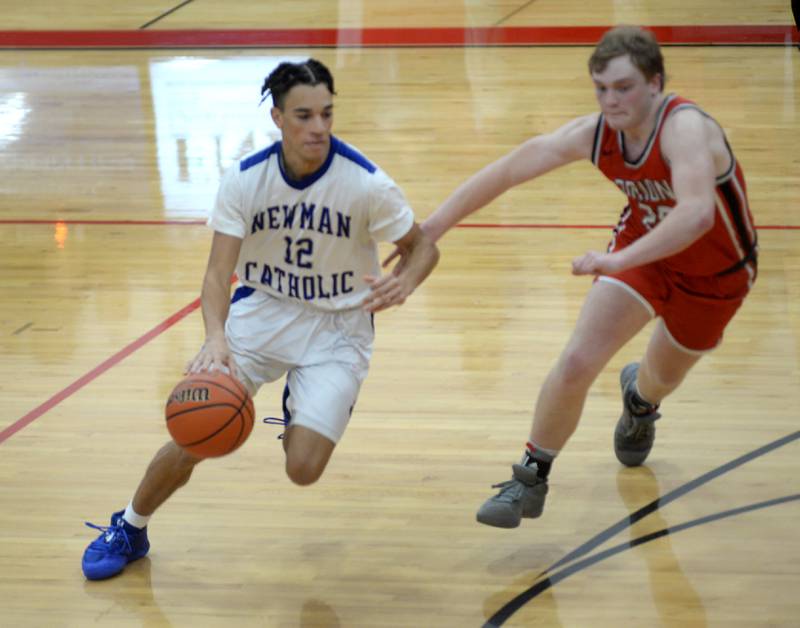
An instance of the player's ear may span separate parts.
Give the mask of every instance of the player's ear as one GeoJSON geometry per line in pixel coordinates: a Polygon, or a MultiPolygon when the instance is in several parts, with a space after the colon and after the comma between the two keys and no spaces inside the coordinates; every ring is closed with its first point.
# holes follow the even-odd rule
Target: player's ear
{"type": "Polygon", "coordinates": [[[649,82],[655,94],[657,94],[662,92],[664,88],[664,79],[662,73],[656,73],[650,78],[649,82]]]}
{"type": "Polygon", "coordinates": [[[276,126],[280,129],[282,129],[283,117],[283,112],[277,107],[273,106],[270,111],[273,120],[276,126]]]}

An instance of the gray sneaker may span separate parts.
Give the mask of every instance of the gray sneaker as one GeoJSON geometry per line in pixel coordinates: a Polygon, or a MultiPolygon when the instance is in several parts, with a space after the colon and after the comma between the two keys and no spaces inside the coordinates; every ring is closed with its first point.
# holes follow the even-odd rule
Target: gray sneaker
{"type": "Polygon", "coordinates": [[[512,467],[513,476],[511,480],[494,485],[493,488],[501,488],[500,492],[486,501],[477,512],[477,521],[487,525],[505,528],[513,528],[519,526],[522,517],[535,518],[541,516],[548,488],[548,482],[537,476],[537,470],[535,466],[528,467],[515,463],[512,467]]]}
{"type": "Polygon", "coordinates": [[[654,422],[661,416],[656,410],[644,415],[635,415],[631,408],[631,402],[634,392],[639,367],[639,363],[632,363],[625,366],[620,375],[620,382],[623,400],[623,412],[616,426],[614,437],[614,443],[615,453],[619,461],[626,466],[639,466],[645,461],[653,445],[655,436],[655,427],[654,422]]]}

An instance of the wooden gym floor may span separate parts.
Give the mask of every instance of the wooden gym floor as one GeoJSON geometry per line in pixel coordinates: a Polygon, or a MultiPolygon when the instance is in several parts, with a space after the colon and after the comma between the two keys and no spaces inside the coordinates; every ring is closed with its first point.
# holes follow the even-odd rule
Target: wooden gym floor
{"type": "MultiPolygon", "coordinates": [[[[0,626],[267,626],[271,627],[662,626],[800,626],[800,452],[798,448],[800,321],[800,55],[788,3],[709,0],[625,3],[536,0],[405,2],[298,0],[291,2],[144,1],[133,4],[72,0],[59,3],[0,1],[4,32],[0,32],[0,295],[0,626]],[[335,132],[364,151],[400,182],[421,220],[465,177],[523,140],[596,108],[585,62],[601,28],[623,21],[659,27],[670,77],[669,89],[699,101],[724,126],[746,174],[761,244],[759,279],[719,349],[701,361],[680,390],[664,403],[655,450],[645,467],[625,470],[614,459],[611,438],[620,407],[617,379],[620,366],[642,354],[646,334],[618,354],[593,388],[579,429],[555,464],[545,515],[512,531],[476,524],[474,512],[521,454],[538,388],[569,334],[590,281],[569,275],[570,259],[605,242],[624,200],[589,164],[578,164],[509,193],[442,239],[440,268],[405,306],[378,316],[375,358],[350,426],[321,482],[303,490],[286,480],[276,427],[260,423],[238,454],[201,465],[190,482],[150,522],[151,554],[108,582],[85,582],[80,570],[80,554],[95,535],[82,521],[101,523],[127,503],[153,452],[167,437],[162,416],[164,398],[203,339],[197,299],[211,235],[201,223],[213,201],[220,172],[238,156],[276,136],[256,102],[263,77],[280,59],[314,56],[329,64],[337,81],[335,132]]],[[[279,413],[280,384],[256,396],[258,418],[279,413]]]]}

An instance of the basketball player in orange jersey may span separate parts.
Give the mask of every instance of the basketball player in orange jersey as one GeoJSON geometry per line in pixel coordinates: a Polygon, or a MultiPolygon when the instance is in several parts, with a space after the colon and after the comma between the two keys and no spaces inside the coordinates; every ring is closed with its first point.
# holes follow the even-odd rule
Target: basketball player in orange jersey
{"type": "Polygon", "coordinates": [[[543,385],[535,409],[531,433],[521,462],[512,466],[513,478],[494,487],[502,490],[483,504],[476,515],[479,522],[498,527],[518,527],[521,517],[540,517],[548,489],[548,475],[554,459],[577,427],[589,387],[614,354],[655,317],[660,318],[641,362],[627,365],[620,376],[624,409],[615,429],[614,444],[618,460],[629,467],[643,464],[653,444],[659,403],[679,385],[696,361],[720,343],[724,329],[745,298],[756,277],[756,237],[742,172],[719,125],[690,100],[664,92],[665,73],[660,48],[651,33],[635,26],[620,26],[605,33],[588,62],[601,112],[581,117],[548,134],[536,136],[465,181],[421,226],[434,242],[453,226],[510,188],[575,160],[590,159],[628,198],[606,252],[589,252],[573,260],[572,274],[596,276],[570,339],[543,385]]]}

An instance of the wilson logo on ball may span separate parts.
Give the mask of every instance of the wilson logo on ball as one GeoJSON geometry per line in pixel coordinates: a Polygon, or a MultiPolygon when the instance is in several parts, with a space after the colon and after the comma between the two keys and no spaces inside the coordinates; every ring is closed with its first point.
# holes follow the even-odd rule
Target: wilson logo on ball
{"type": "Polygon", "coordinates": [[[199,402],[205,402],[210,400],[210,392],[208,387],[199,387],[197,388],[186,388],[175,391],[171,394],[167,402],[168,405],[174,403],[199,402]]]}

